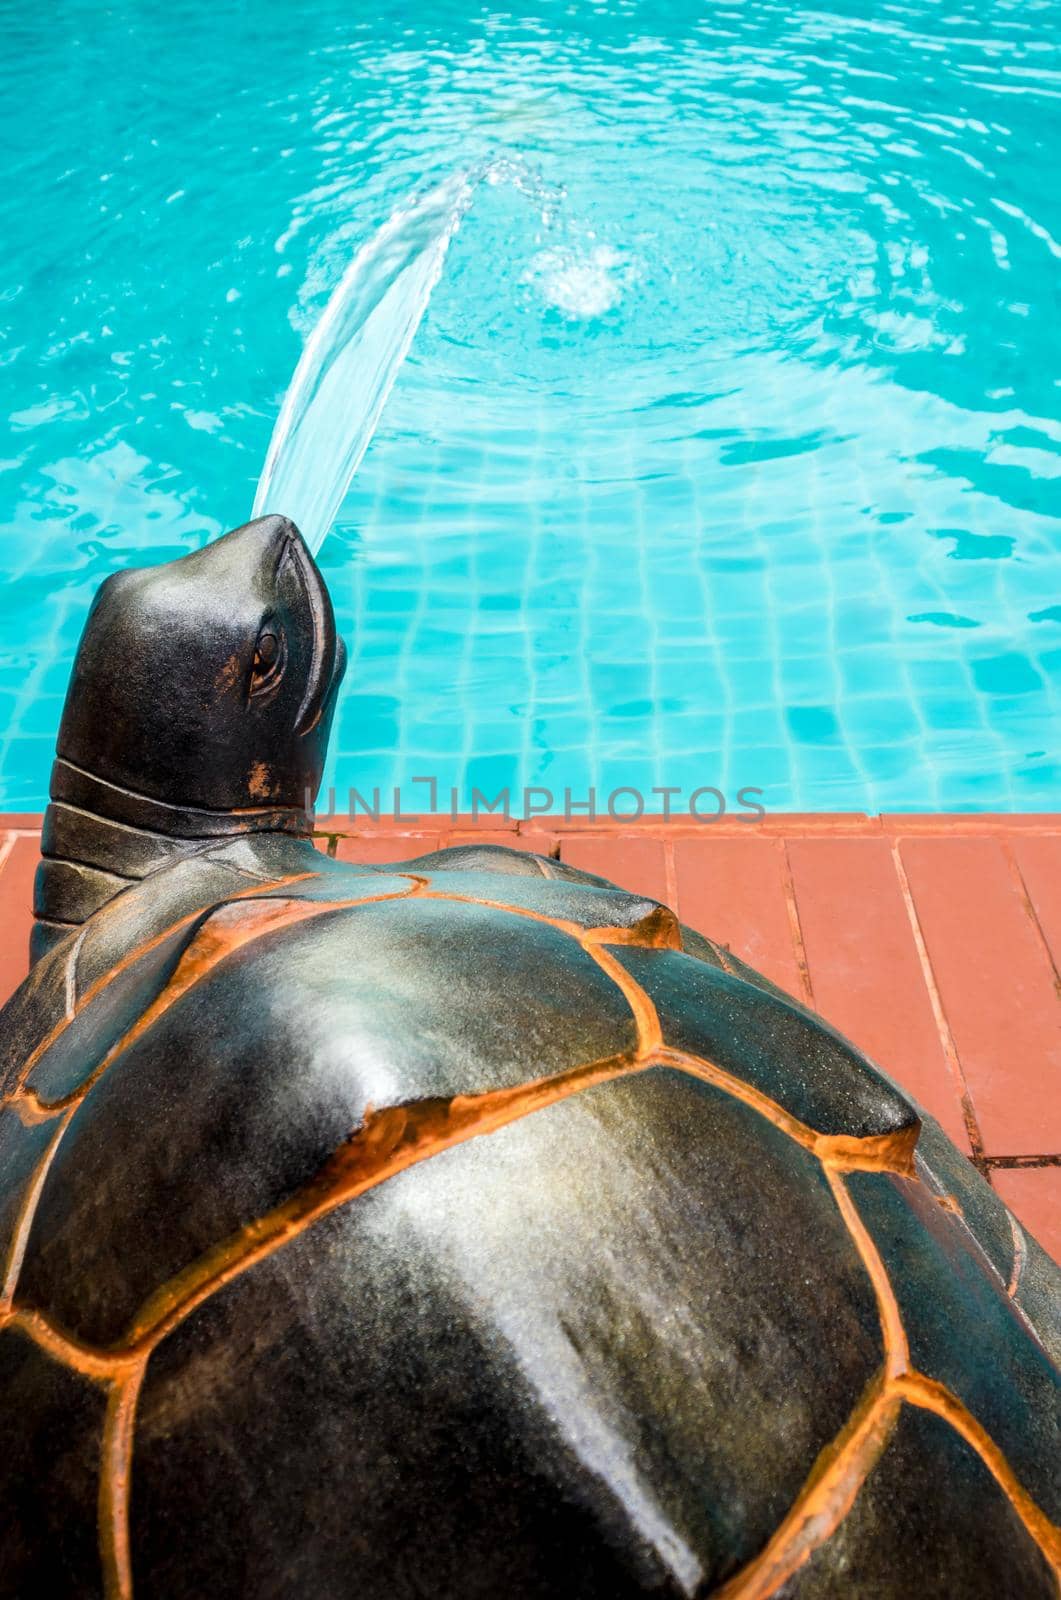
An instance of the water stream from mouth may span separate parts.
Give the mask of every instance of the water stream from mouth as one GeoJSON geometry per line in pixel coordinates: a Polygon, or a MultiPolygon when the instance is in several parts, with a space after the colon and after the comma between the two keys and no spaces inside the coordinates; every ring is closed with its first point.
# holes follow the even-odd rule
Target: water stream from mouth
{"type": "Polygon", "coordinates": [[[471,200],[474,186],[468,174],[459,172],[397,210],[358,251],[330,299],[296,367],[275,426],[254,501],[253,516],[277,511],[294,519],[315,554],[325,539],[376,427],[383,408],[438,279],[448,246],[471,200]]]}
{"type": "Polygon", "coordinates": [[[304,350],[287,392],[272,436],[251,514],[282,513],[296,522],[313,553],[318,552],[337,515],[350,484],[375,431],[383,409],[440,276],[448,248],[481,182],[509,184],[547,208],[558,198],[520,164],[502,159],[483,163],[472,171],[458,171],[401,206],[358,251],[331,297],[304,350]]]}

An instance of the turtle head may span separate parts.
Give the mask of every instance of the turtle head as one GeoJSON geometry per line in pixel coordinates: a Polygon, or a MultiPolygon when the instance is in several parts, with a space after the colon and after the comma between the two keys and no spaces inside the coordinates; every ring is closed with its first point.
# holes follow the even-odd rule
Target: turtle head
{"type": "MultiPolygon", "coordinates": [[[[53,796],[75,801],[80,779],[94,781],[95,809],[165,832],[168,813],[209,812],[252,817],[270,810],[308,810],[320,784],[336,694],[346,663],[324,580],[294,523],[277,515],[250,522],[190,555],[156,566],[124,571],[107,578],[96,595],[80,642],[59,732],[53,796]],[[109,791],[130,799],[101,805],[109,791]]],[[[182,822],[174,830],[186,834],[194,828],[182,822]]]]}

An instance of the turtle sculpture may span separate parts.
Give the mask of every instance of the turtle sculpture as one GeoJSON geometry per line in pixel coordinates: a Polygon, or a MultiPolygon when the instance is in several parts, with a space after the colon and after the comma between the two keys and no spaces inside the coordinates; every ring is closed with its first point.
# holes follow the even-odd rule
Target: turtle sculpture
{"type": "Polygon", "coordinates": [[[181,560],[108,578],[89,614],[63,716],[37,886],[32,972],[1,1016],[0,1592],[5,1596],[409,1600],[413,1597],[844,1597],[1056,1595],[1061,1555],[1057,1271],[937,1126],[829,1026],[656,903],[540,856],[461,847],[391,866],[352,866],[315,848],[305,796],[317,792],[343,658],[325,585],[292,523],[262,518],[181,560]]]}

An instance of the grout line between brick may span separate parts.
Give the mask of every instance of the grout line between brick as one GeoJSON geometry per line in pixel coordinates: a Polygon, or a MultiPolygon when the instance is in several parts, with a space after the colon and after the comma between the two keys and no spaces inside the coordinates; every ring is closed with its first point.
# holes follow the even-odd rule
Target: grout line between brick
{"type": "Polygon", "coordinates": [[[899,838],[891,840],[892,860],[930,1000],[945,1061],[957,1089],[960,1107],[975,1161],[984,1170],[984,1143],[971,1095],[938,987],[913,895],[901,856],[899,838]]]}
{"type": "Polygon", "coordinates": [[[813,1007],[813,990],[802,930],[787,841],[783,837],[779,842],[782,867],[782,877],[792,943],[806,1002],[813,1007]]]}
{"type": "Polygon", "coordinates": [[[678,884],[677,879],[677,869],[674,853],[673,841],[665,836],[662,842],[664,855],[665,885],[667,901],[676,916],[680,917],[678,884]]]}
{"type": "Polygon", "coordinates": [[[999,842],[1005,859],[1025,912],[1033,928],[1054,978],[1055,988],[1061,996],[1061,977],[1048,941],[1039,919],[1035,906],[1009,839],[1003,835],[999,835],[999,842]]]}
{"type": "Polygon", "coordinates": [[[1005,1156],[986,1156],[982,1158],[983,1164],[989,1171],[993,1169],[1006,1170],[1043,1170],[1061,1166],[1061,1153],[1052,1154],[1005,1156]]]}

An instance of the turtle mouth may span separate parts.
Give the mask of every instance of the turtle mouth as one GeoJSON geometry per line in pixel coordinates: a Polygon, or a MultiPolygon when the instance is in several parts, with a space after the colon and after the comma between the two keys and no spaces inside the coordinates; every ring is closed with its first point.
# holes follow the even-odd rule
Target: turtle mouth
{"type": "Polygon", "coordinates": [[[276,569],[276,583],[292,574],[307,604],[312,634],[311,658],[302,699],[294,723],[294,733],[303,738],[317,727],[339,684],[345,667],[345,650],[336,635],[331,602],[323,580],[299,533],[292,527],[281,546],[276,569]]]}
{"type": "Polygon", "coordinates": [[[322,716],[331,713],[339,687],[345,674],[347,662],[347,654],[344,639],[335,633],[334,663],[330,679],[325,690],[317,717],[318,722],[322,716]]]}

